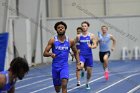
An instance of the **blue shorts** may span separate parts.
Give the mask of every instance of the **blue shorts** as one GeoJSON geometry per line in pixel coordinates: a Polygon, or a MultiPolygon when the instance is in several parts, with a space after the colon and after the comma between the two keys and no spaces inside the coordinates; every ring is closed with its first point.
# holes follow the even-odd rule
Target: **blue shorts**
{"type": "Polygon", "coordinates": [[[85,66],[89,67],[93,67],[93,56],[91,55],[80,55],[80,61],[83,62],[85,66]]]}
{"type": "Polygon", "coordinates": [[[67,67],[63,67],[61,68],[52,68],[52,74],[53,82],[54,86],[61,86],[61,83],[62,79],[69,79],[69,68],[67,67]]]}

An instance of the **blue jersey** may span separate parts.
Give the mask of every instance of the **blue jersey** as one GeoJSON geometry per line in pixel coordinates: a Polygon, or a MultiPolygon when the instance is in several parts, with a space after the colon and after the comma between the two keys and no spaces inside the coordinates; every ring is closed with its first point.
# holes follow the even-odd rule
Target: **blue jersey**
{"type": "Polygon", "coordinates": [[[92,43],[90,36],[90,32],[87,36],[83,36],[81,33],[79,40],[80,46],[79,47],[80,51],[80,55],[92,55],[92,49],[89,47],[88,46],[89,42],[91,45],[92,43]]]}
{"type": "Polygon", "coordinates": [[[98,32],[99,42],[100,52],[103,52],[110,51],[109,45],[110,41],[110,34],[107,33],[104,37],[101,33],[98,32]]]}
{"type": "Polygon", "coordinates": [[[76,48],[79,49],[80,49],[80,43],[78,41],[76,44],[76,48]]]}
{"type": "Polygon", "coordinates": [[[0,89],[0,93],[6,92],[10,90],[14,85],[16,81],[11,84],[10,84],[8,71],[2,71],[4,72],[0,72],[0,74],[1,74],[5,75],[6,79],[6,83],[3,89],[1,91],[0,89]]]}
{"type": "Polygon", "coordinates": [[[57,36],[55,36],[54,39],[55,39],[54,42],[52,49],[52,51],[55,55],[56,53],[56,58],[53,59],[53,61],[52,66],[55,67],[61,67],[68,66],[68,57],[70,50],[70,45],[68,37],[65,38],[67,39],[63,42],[61,42],[59,41],[57,36]]]}

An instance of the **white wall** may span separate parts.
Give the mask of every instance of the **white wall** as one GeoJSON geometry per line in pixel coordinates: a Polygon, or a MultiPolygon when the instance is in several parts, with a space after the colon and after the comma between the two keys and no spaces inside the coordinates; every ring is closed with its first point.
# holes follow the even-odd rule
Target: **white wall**
{"type": "Polygon", "coordinates": [[[140,0],[53,0],[48,0],[50,1],[49,6],[49,10],[50,16],[48,17],[61,17],[60,14],[61,11],[64,18],[65,17],[88,17],[90,16],[80,10],[82,10],[87,11],[95,15],[96,16],[100,17],[105,16],[105,12],[106,12],[106,16],[114,16],[131,15],[140,15],[140,0]],[[61,1],[62,1],[62,5],[61,2],[61,1]]]}
{"type": "Polygon", "coordinates": [[[109,15],[108,13],[109,16],[114,16],[114,15],[118,16],[127,15],[140,15],[140,0],[107,0],[108,4],[107,8],[108,6],[108,11],[109,15]]]}
{"type": "Polygon", "coordinates": [[[8,29],[7,27],[9,34],[8,46],[7,50],[6,61],[5,68],[8,69],[9,65],[13,58],[18,56],[25,57],[27,59],[29,66],[33,65],[31,63],[31,58],[32,54],[31,47],[32,43],[31,42],[31,24],[29,20],[30,19],[18,18],[17,19],[15,18],[16,19],[12,18],[10,20],[9,18],[8,25],[8,29]]]}
{"type": "MultiPolygon", "coordinates": [[[[37,41],[38,33],[40,24],[40,20],[43,18],[46,18],[46,6],[44,5],[46,5],[45,1],[47,0],[19,0],[19,6],[18,4],[19,12],[19,16],[15,14],[17,13],[16,8],[16,0],[5,0],[5,2],[1,0],[0,5],[1,8],[0,9],[1,14],[0,15],[0,32],[4,32],[7,29],[7,33],[8,32],[12,30],[8,28],[11,27],[11,23],[9,26],[9,20],[11,19],[15,20],[13,24],[14,24],[15,28],[14,26],[14,31],[18,31],[16,33],[16,37],[15,42],[17,42],[17,47],[24,47],[27,45],[24,45],[26,40],[26,37],[24,37],[24,33],[25,35],[26,33],[26,25],[25,20],[28,19],[29,19],[30,23],[31,33],[30,38],[31,36],[31,41],[32,45],[31,43],[32,51],[31,49],[32,55],[36,49],[37,46],[38,48],[37,41]],[[23,38],[22,36],[19,41],[19,38],[21,34],[20,31],[22,32],[23,36],[23,38]],[[23,44],[23,45],[21,44],[22,42],[23,44]],[[6,27],[7,25],[7,28],[6,27]]],[[[25,55],[26,51],[26,49],[24,48],[19,48],[20,53],[20,57],[21,56],[25,55]]],[[[36,61],[38,61],[39,58],[39,61],[40,62],[42,61],[40,60],[42,57],[40,56],[36,58],[38,58],[36,61]]],[[[40,52],[39,54],[41,54],[40,52]]],[[[32,56],[31,54],[30,56],[32,56]]]]}
{"type": "Polygon", "coordinates": [[[38,24],[39,9],[38,11],[39,7],[39,0],[19,0],[19,10],[21,18],[26,18],[24,19],[29,18],[31,22],[31,32],[32,46],[32,51],[34,51],[36,44],[36,39],[38,27],[39,22],[38,24]]]}
{"type": "Polygon", "coordinates": [[[104,9],[104,4],[103,0],[62,0],[62,7],[63,13],[63,17],[88,17],[91,15],[88,15],[82,12],[83,11],[79,9],[85,9],[83,10],[89,11],[94,14],[98,16],[103,16],[104,15],[104,11],[103,7],[104,9]]]}
{"type": "Polygon", "coordinates": [[[0,33],[5,32],[6,28],[5,30],[6,26],[5,27],[6,24],[6,17],[7,13],[5,3],[8,1],[6,0],[4,1],[0,0],[0,33]]]}
{"type": "Polygon", "coordinates": [[[49,14],[49,17],[60,17],[61,13],[60,15],[60,8],[61,8],[60,4],[60,0],[48,0],[49,6],[49,12],[48,10],[49,14]]]}
{"type": "MultiPolygon", "coordinates": [[[[31,31],[30,26],[31,28],[30,24],[31,25],[29,20],[25,19],[14,19],[13,32],[14,37],[13,38],[16,49],[16,50],[18,54],[17,56],[25,57],[27,60],[30,67],[31,65],[31,55],[32,57],[31,53],[32,55],[31,50],[31,44],[32,46],[31,41],[31,31]]],[[[10,37],[9,39],[11,39],[10,37]]]]}

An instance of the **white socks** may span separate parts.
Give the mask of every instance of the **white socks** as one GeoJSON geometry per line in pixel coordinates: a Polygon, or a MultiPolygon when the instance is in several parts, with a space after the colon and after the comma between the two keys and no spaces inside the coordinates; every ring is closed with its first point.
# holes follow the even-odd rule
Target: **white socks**
{"type": "Polygon", "coordinates": [[[105,72],[108,72],[108,68],[105,68],[105,72]]]}

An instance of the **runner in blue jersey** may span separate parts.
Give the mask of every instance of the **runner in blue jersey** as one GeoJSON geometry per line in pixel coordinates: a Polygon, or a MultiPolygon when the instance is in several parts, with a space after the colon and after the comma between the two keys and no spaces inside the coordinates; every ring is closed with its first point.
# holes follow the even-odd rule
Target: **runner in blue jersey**
{"type": "MultiPolygon", "coordinates": [[[[77,27],[77,31],[76,29],[77,33],[77,35],[80,35],[82,32],[82,27],[77,27]]],[[[78,42],[76,42],[76,47],[78,50],[78,52],[80,52],[79,47],[80,49],[80,43],[78,42]]]]}
{"type": "Polygon", "coordinates": [[[71,48],[74,53],[76,60],[77,64],[77,68],[80,69],[80,66],[79,55],[76,48],[74,40],[68,38],[65,34],[67,27],[66,23],[65,23],[61,21],[59,22],[57,22],[54,27],[57,33],[57,35],[51,38],[48,43],[47,47],[46,47],[43,55],[46,57],[51,57],[53,58],[52,65],[52,74],[53,82],[55,89],[56,93],[60,93],[61,86],[62,88],[62,93],[67,93],[67,85],[69,77],[68,59],[68,56],[70,48],[71,48]],[[52,49],[52,52],[50,52],[50,49],[52,49]]]}
{"type": "Polygon", "coordinates": [[[103,64],[104,72],[105,79],[108,80],[109,79],[108,64],[108,59],[110,55],[110,47],[109,49],[110,40],[114,41],[113,42],[111,49],[113,51],[115,47],[116,41],[114,37],[110,34],[108,34],[107,30],[108,32],[108,27],[107,26],[103,26],[101,27],[102,33],[102,35],[99,31],[98,33],[98,37],[99,49],[99,56],[100,60],[103,64]]]}
{"type": "Polygon", "coordinates": [[[15,93],[15,84],[17,80],[17,79],[22,80],[25,74],[29,71],[29,67],[27,62],[24,58],[18,57],[14,59],[13,59],[10,64],[10,68],[6,71],[4,71],[0,72],[0,93],[15,93]]]}
{"type": "MultiPolygon", "coordinates": [[[[77,27],[76,32],[77,30],[77,35],[81,34],[82,30],[82,28],[81,27],[77,27]]],[[[76,47],[78,51],[78,54],[80,50],[79,49],[79,42],[76,43],[76,47]]],[[[70,50],[70,54],[72,58],[72,62],[74,59],[74,55],[70,50]]]]}
{"type": "Polygon", "coordinates": [[[96,39],[94,34],[88,32],[88,27],[91,25],[86,21],[85,21],[81,23],[82,29],[82,33],[79,35],[77,35],[76,39],[77,40],[75,41],[80,43],[79,50],[80,48],[80,60],[81,68],[82,70],[85,66],[86,67],[87,75],[86,89],[90,89],[89,82],[92,75],[93,60],[92,49],[93,49],[97,47],[96,39]]]}
{"type": "MultiPolygon", "coordinates": [[[[80,86],[80,69],[76,69],[76,73],[77,81],[77,86],[80,86]]],[[[77,35],[80,35],[82,32],[82,27],[77,27],[76,32],[77,30],[77,35]]],[[[76,42],[76,47],[79,54],[80,52],[80,42],[76,42]]]]}

